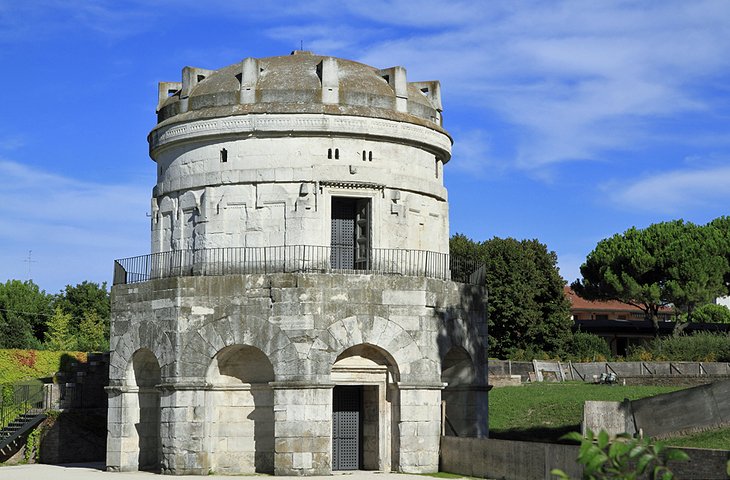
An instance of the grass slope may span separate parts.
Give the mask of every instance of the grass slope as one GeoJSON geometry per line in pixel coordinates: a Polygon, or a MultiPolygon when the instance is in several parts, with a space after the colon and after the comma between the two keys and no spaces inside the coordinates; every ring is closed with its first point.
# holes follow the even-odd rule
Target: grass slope
{"type": "Polygon", "coordinates": [[[682,389],[678,387],[632,386],[615,386],[587,384],[580,382],[567,382],[563,383],[534,383],[516,387],[495,388],[489,394],[490,437],[520,440],[556,442],[563,435],[571,431],[579,431],[583,412],[583,405],[586,400],[621,401],[626,397],[632,400],[682,389]]]}

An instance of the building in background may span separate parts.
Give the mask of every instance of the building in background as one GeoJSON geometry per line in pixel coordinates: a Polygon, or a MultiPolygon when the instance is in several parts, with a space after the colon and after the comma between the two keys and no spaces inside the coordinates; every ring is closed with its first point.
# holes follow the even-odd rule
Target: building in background
{"type": "Polygon", "coordinates": [[[451,139],[442,126],[439,82],[409,82],[402,66],[381,70],[351,61],[299,51],[289,56],[247,59],[219,70],[184,67],[181,82],[159,83],[158,123],[149,135],[150,155],[157,165],[157,181],[152,194],[152,254],[116,261],[112,312],[107,467],[111,470],[149,469],[171,474],[246,473],[262,472],[284,475],[321,475],[348,469],[421,472],[438,471],[440,434],[481,437],[487,435],[487,332],[483,272],[476,263],[449,256],[448,205],[442,170],[450,158],[451,139]]]}

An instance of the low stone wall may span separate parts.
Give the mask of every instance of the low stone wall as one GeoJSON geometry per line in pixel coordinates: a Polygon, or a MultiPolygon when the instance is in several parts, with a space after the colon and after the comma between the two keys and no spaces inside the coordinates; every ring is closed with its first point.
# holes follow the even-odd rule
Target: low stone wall
{"type": "MultiPolygon", "coordinates": [[[[582,468],[576,461],[580,446],[504,440],[449,437],[441,437],[441,471],[482,478],[497,478],[507,480],[555,480],[550,471],[555,468],[559,468],[566,472],[571,478],[578,479],[582,477],[582,468]]],[[[726,463],[730,457],[730,451],[688,448],[682,448],[691,458],[686,462],[672,462],[668,465],[675,474],[675,478],[686,480],[727,480],[726,463]]]]}
{"type": "Polygon", "coordinates": [[[710,428],[730,424],[730,402],[727,401],[730,396],[730,379],[684,390],[631,401],[631,409],[637,431],[643,430],[644,434],[652,437],[663,436],[668,434],[705,428],[710,428]]]}
{"type": "Polygon", "coordinates": [[[554,479],[550,472],[553,468],[560,468],[572,478],[582,478],[582,469],[575,461],[580,448],[575,445],[568,445],[476,438],[441,437],[441,471],[482,478],[498,478],[506,480],[533,480],[554,479]]]}

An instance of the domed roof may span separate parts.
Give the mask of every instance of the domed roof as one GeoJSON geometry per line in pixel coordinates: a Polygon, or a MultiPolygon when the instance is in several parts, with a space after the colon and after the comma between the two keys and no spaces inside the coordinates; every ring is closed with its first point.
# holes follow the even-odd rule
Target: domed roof
{"type": "Polygon", "coordinates": [[[247,60],[213,71],[186,67],[183,71],[183,83],[160,83],[160,101],[158,105],[158,126],[194,120],[258,113],[317,113],[374,117],[419,124],[442,132],[440,89],[438,81],[407,83],[405,69],[398,67],[382,70],[354,61],[317,55],[297,50],[290,55],[247,60]]]}

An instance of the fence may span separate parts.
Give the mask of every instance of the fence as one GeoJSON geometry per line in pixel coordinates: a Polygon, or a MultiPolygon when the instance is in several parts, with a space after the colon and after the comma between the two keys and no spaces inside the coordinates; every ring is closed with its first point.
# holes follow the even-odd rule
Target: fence
{"type": "Polygon", "coordinates": [[[730,376],[730,363],[722,362],[592,362],[578,363],[545,361],[523,362],[515,362],[507,360],[489,360],[489,375],[520,375],[523,381],[527,381],[532,374],[537,381],[542,380],[542,371],[557,372],[566,380],[593,381],[594,377],[606,373],[612,373],[619,377],[704,377],[721,377],[730,376]]]}
{"type": "Polygon", "coordinates": [[[340,260],[342,253],[338,247],[293,245],[269,247],[236,247],[171,251],[115,260],[114,284],[137,283],[159,278],[196,275],[211,276],[238,274],[298,273],[353,273],[387,275],[419,276],[471,284],[483,284],[485,279],[485,267],[479,260],[430,251],[397,249],[370,249],[366,259],[344,266],[340,260]]]}
{"type": "Polygon", "coordinates": [[[20,415],[30,412],[34,410],[44,408],[45,393],[42,383],[23,383],[21,384],[6,384],[0,385],[0,429],[6,426],[20,415]]]}

